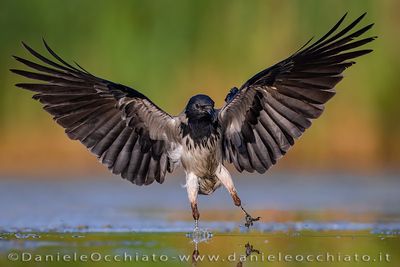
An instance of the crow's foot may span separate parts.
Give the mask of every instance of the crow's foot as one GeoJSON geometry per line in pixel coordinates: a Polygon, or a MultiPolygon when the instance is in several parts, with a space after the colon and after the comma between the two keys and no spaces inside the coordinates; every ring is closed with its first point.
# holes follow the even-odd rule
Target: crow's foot
{"type": "Polygon", "coordinates": [[[240,206],[243,211],[245,214],[245,226],[248,228],[250,228],[251,225],[252,227],[255,221],[259,221],[261,217],[255,217],[255,218],[250,215],[243,207],[242,205],[240,206]]]}

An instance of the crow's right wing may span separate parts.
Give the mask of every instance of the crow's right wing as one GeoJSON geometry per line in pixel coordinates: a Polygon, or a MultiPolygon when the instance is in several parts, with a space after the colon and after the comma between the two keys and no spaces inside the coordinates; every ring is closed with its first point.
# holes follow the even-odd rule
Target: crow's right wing
{"type": "Polygon", "coordinates": [[[34,80],[43,81],[39,83],[19,83],[17,86],[37,93],[32,97],[44,104],[44,109],[52,115],[57,123],[64,127],[68,137],[74,140],[78,140],[93,153],[115,174],[119,174],[137,185],[150,184],[155,180],[159,183],[163,182],[167,171],[172,172],[174,165],[170,163],[169,153],[173,149],[176,142],[178,125],[177,118],[171,116],[159,108],[148,98],[134,89],[96,77],[84,70],[76,68],[65,62],[44,43],[48,51],[57,61],[53,61],[41,55],[25,44],[23,45],[33,56],[49,66],[35,63],[19,57],[14,58],[39,73],[13,69],[12,72],[34,80]]]}

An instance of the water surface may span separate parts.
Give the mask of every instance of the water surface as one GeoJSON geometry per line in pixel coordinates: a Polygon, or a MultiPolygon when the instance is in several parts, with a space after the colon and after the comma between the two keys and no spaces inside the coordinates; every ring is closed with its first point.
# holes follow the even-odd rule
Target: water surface
{"type": "Polygon", "coordinates": [[[36,256],[41,266],[71,266],[71,262],[59,257],[98,257],[88,262],[75,259],[72,265],[107,265],[106,254],[115,266],[136,264],[142,266],[170,266],[303,266],[308,265],[325,266],[367,266],[377,262],[379,266],[399,266],[400,236],[400,207],[399,180],[396,176],[368,177],[349,175],[323,175],[305,176],[289,174],[279,174],[271,177],[245,176],[236,178],[237,188],[246,208],[254,215],[263,217],[249,232],[243,226],[243,214],[231,202],[229,195],[222,188],[210,197],[200,197],[201,227],[213,233],[213,237],[198,244],[185,235],[194,228],[185,190],[181,186],[185,181],[180,177],[167,179],[166,184],[143,187],[137,187],[115,177],[95,178],[88,179],[38,180],[15,177],[0,180],[0,266],[28,266],[37,264],[32,259],[36,256]],[[311,258],[322,255],[333,261],[307,262],[303,259],[307,254],[311,258]],[[289,262],[285,257],[299,257],[289,262]],[[19,257],[16,261],[7,257],[19,257]],[[355,257],[364,255],[364,260],[355,257]],[[123,256],[127,259],[117,261],[123,256]],[[48,261],[42,258],[47,255],[48,261]]]}

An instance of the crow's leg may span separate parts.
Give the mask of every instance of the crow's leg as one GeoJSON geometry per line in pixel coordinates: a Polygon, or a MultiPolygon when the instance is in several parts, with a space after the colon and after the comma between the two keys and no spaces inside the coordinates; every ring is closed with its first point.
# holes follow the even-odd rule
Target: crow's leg
{"type": "Polygon", "coordinates": [[[245,214],[245,219],[246,221],[245,226],[249,228],[249,227],[253,225],[253,222],[260,220],[260,217],[252,217],[243,207],[241,203],[241,200],[238,195],[235,187],[232,180],[231,176],[224,166],[220,165],[217,170],[216,174],[218,178],[228,191],[232,197],[233,201],[236,206],[240,207],[245,214]]]}
{"type": "Polygon", "coordinates": [[[189,200],[191,205],[193,219],[195,220],[194,231],[198,231],[198,221],[200,216],[197,205],[197,200],[199,185],[198,181],[198,177],[192,173],[187,173],[186,176],[186,184],[185,186],[187,190],[189,200]]]}
{"type": "Polygon", "coordinates": [[[198,222],[200,215],[197,207],[197,203],[191,203],[192,212],[192,216],[193,216],[195,222],[194,229],[197,230],[198,228],[198,222]]]}

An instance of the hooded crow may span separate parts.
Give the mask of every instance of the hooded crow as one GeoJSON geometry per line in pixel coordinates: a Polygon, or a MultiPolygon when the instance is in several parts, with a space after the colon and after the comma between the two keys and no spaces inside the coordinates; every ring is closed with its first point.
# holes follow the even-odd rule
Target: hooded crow
{"type": "Polygon", "coordinates": [[[320,39],[311,44],[311,40],[288,58],[256,74],[241,86],[230,90],[221,109],[216,109],[213,101],[209,96],[201,94],[191,97],[181,114],[173,116],[165,112],[143,94],[132,88],[97,77],[78,65],[74,66],[61,59],[44,41],[44,45],[53,59],[43,56],[24,43],[24,48],[42,63],[36,63],[20,57],[14,58],[31,69],[31,71],[12,69],[14,73],[39,82],[19,83],[15,86],[35,92],[32,98],[44,104],[44,108],[65,131],[69,138],[79,141],[115,174],[119,175],[137,185],[148,185],[154,182],[163,183],[167,172],[172,173],[180,164],[186,172],[186,186],[196,230],[199,217],[197,202],[198,194],[209,195],[222,185],[228,190],[236,206],[241,207],[246,217],[246,227],[251,225],[260,218],[253,218],[244,210],[230,174],[225,166],[230,162],[239,171],[264,173],[284,155],[315,119],[323,113],[325,103],[335,95],[335,86],[342,78],[342,72],[355,63],[352,59],[370,53],[371,49],[358,49],[376,38],[372,37],[355,40],[371,28],[373,24],[354,29],[365,16],[364,14],[339,31],[346,14],[320,39]]]}

